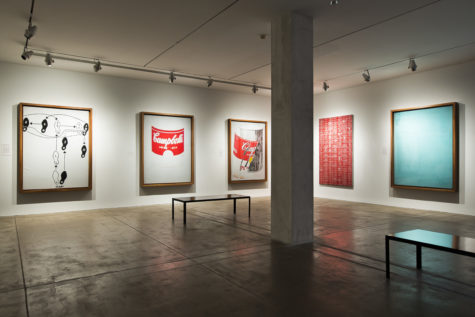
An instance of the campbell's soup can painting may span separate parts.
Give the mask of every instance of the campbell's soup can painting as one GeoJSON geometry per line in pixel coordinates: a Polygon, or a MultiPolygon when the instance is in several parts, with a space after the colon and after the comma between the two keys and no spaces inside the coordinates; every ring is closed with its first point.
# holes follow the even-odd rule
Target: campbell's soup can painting
{"type": "Polygon", "coordinates": [[[233,140],[234,142],[232,159],[235,161],[232,165],[232,178],[246,179],[254,173],[261,171],[263,168],[263,137],[264,129],[256,129],[238,128],[234,134],[233,140]]]}

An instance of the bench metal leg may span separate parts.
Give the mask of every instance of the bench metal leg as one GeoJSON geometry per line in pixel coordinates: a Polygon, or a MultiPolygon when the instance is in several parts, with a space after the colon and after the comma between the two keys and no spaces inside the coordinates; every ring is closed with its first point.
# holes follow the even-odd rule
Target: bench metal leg
{"type": "Polygon", "coordinates": [[[390,256],[389,241],[388,237],[385,237],[385,242],[386,260],[386,278],[389,279],[390,277],[390,256]]]}
{"type": "Polygon", "coordinates": [[[186,224],[186,202],[184,202],[183,211],[183,222],[185,226],[186,224]]]}
{"type": "Polygon", "coordinates": [[[174,207],[175,199],[172,199],[172,220],[174,220],[174,207]]]}
{"type": "Polygon", "coordinates": [[[251,199],[249,196],[248,203],[249,203],[248,206],[248,216],[250,219],[251,211],[251,199]]]}
{"type": "Polygon", "coordinates": [[[236,199],[233,199],[233,203],[234,211],[233,209],[234,212],[234,216],[236,213],[236,199]]]}
{"type": "Polygon", "coordinates": [[[416,245],[417,251],[417,269],[421,269],[422,267],[421,250],[421,245],[416,245]]]}

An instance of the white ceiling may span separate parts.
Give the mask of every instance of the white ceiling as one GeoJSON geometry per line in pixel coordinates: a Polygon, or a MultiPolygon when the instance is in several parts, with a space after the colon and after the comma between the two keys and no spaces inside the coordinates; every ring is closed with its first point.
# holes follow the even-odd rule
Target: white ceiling
{"type": "MultiPolygon", "coordinates": [[[[373,81],[409,74],[407,59],[415,55],[419,72],[475,59],[475,0],[340,0],[338,6],[329,6],[329,0],[172,0],[111,0],[107,1],[87,0],[36,0],[33,22],[39,29],[29,44],[31,48],[59,54],[73,55],[147,68],[233,80],[267,86],[271,86],[270,65],[270,36],[263,40],[258,35],[270,33],[270,22],[272,17],[284,11],[295,10],[314,17],[314,73],[315,91],[320,93],[323,80],[326,79],[332,90],[362,84],[361,72],[369,67],[373,81]]],[[[31,0],[1,0],[0,5],[0,60],[17,63],[45,66],[42,58],[34,57],[25,62],[20,57],[24,43],[23,33],[27,25],[31,0]]],[[[165,81],[167,76],[104,67],[100,74],[165,81]]],[[[54,68],[92,72],[91,65],[57,60],[54,68]]],[[[204,86],[203,82],[179,79],[178,83],[204,86]]],[[[213,85],[213,88],[240,90],[244,89],[223,85],[213,85]]]]}

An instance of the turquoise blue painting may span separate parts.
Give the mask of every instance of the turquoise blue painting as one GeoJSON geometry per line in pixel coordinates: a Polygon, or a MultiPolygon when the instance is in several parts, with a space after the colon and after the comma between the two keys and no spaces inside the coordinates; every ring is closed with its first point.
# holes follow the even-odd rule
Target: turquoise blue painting
{"type": "Polygon", "coordinates": [[[454,171],[456,157],[454,144],[457,140],[454,136],[454,110],[455,104],[410,110],[397,111],[393,112],[393,186],[410,187],[417,187],[427,189],[455,190],[454,171]]]}

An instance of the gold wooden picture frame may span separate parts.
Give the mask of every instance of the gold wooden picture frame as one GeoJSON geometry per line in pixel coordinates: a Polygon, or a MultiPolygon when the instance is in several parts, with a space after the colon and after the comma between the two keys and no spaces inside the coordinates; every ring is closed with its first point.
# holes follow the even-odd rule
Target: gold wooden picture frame
{"type": "Polygon", "coordinates": [[[194,116],[190,115],[147,112],[140,112],[140,152],[140,186],[147,187],[182,186],[194,185],[194,116]]]}
{"type": "Polygon", "coordinates": [[[29,103],[20,103],[18,109],[18,188],[21,193],[75,191],[92,190],[92,109],[75,107],[37,104],[29,103]]]}

